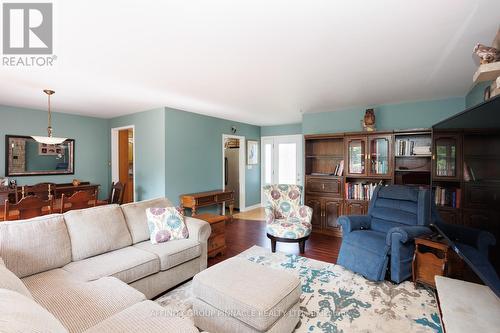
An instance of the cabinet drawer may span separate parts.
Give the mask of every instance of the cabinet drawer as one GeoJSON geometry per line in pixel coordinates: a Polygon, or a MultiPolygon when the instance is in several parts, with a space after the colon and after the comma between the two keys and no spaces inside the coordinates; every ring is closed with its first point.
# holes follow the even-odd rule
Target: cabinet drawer
{"type": "Polygon", "coordinates": [[[225,221],[220,221],[222,222],[212,223],[211,224],[211,236],[214,236],[220,234],[224,234],[225,232],[225,221]]]}
{"type": "Polygon", "coordinates": [[[200,197],[196,199],[196,204],[199,205],[207,204],[211,203],[215,203],[215,195],[211,195],[211,196],[200,197]]]}
{"type": "Polygon", "coordinates": [[[218,194],[216,198],[216,201],[219,202],[229,200],[233,200],[234,198],[234,194],[232,193],[225,193],[221,194],[218,194]]]}
{"type": "Polygon", "coordinates": [[[220,234],[213,237],[209,238],[208,243],[208,251],[214,250],[225,246],[225,236],[224,234],[220,234]]]}
{"type": "Polygon", "coordinates": [[[337,179],[325,179],[313,178],[307,180],[306,185],[306,192],[311,193],[320,193],[332,196],[339,197],[341,196],[341,181],[337,179]]]}

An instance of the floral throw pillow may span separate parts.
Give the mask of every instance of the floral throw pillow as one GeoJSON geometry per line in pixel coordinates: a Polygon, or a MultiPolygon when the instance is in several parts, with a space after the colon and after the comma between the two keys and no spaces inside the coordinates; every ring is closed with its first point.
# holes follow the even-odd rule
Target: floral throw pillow
{"type": "Polygon", "coordinates": [[[147,221],[150,234],[150,240],[152,244],[156,244],[178,239],[184,239],[189,237],[188,229],[184,221],[184,217],[176,207],[167,207],[165,208],[150,208],[146,209],[147,221]]]}

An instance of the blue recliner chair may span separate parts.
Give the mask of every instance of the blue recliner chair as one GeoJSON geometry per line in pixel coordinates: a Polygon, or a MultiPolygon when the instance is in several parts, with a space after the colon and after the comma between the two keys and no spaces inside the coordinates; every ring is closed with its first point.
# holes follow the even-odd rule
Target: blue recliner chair
{"type": "Polygon", "coordinates": [[[414,238],[421,235],[430,234],[432,230],[428,227],[430,219],[430,203],[429,190],[400,185],[392,185],[388,186],[378,186],[374,191],[368,210],[368,215],[360,216],[355,215],[339,217],[338,222],[342,225],[343,239],[337,263],[346,268],[365,276],[368,280],[378,281],[383,280],[390,261],[391,280],[398,283],[411,276],[411,265],[414,252],[414,238]]]}

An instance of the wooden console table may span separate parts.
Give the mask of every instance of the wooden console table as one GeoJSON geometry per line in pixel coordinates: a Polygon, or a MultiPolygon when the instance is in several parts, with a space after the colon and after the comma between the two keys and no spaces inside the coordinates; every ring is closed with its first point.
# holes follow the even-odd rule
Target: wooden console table
{"type": "Polygon", "coordinates": [[[217,205],[218,207],[220,204],[220,215],[225,215],[225,212],[222,211],[223,203],[228,204],[230,212],[230,216],[234,215],[233,214],[234,202],[234,192],[227,190],[216,190],[212,191],[203,192],[187,194],[180,195],[180,200],[183,210],[186,208],[190,208],[192,212],[192,215],[196,215],[197,208],[217,205]]]}

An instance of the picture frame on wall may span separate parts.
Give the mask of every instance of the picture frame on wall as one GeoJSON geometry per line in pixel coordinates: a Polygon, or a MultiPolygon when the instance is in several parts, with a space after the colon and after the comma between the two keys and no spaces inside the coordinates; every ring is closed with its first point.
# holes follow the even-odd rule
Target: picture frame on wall
{"type": "Polygon", "coordinates": [[[258,146],[258,141],[252,140],[247,140],[247,164],[250,165],[254,165],[258,164],[258,153],[259,155],[258,146]]]}

